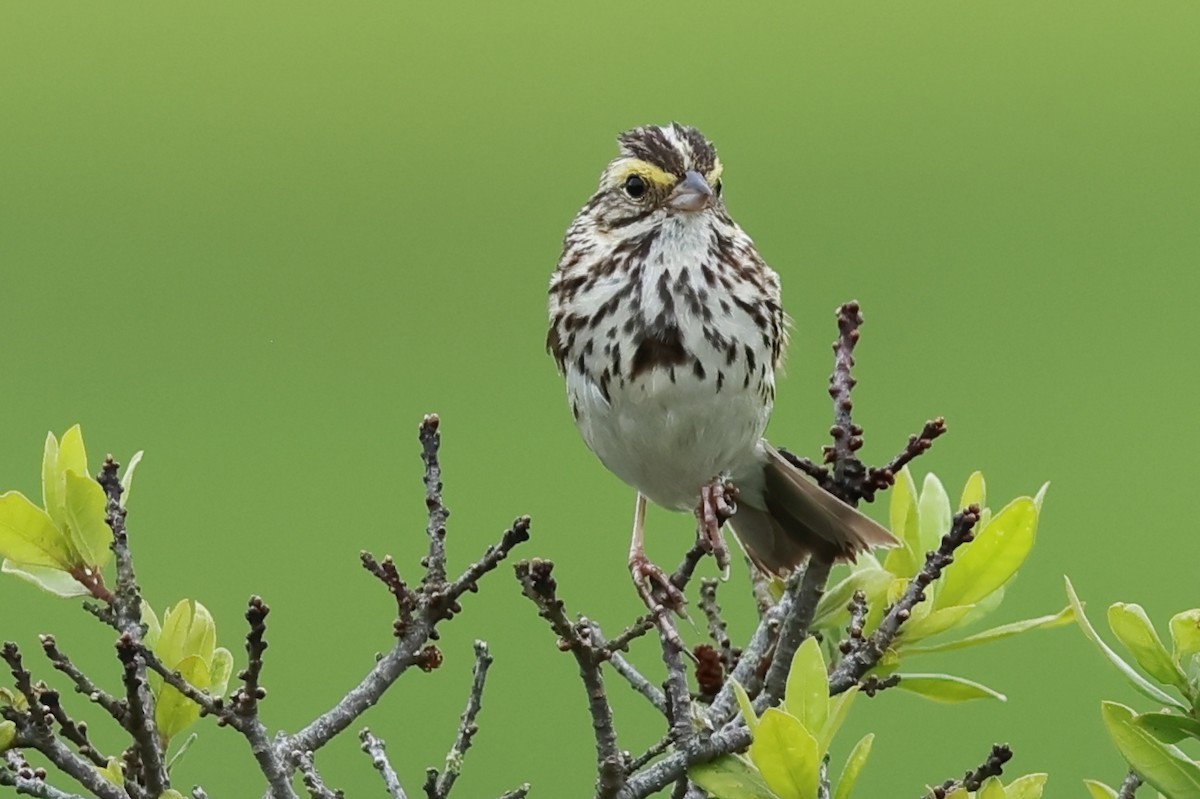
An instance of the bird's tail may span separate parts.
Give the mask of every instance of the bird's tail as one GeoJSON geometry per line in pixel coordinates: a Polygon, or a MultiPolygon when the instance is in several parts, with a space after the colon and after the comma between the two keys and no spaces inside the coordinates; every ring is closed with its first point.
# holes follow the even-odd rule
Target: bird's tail
{"type": "Polygon", "coordinates": [[[764,466],[764,509],[740,503],[730,523],[748,556],[760,570],[772,574],[785,574],[813,553],[829,559],[853,560],[858,553],[874,547],[895,547],[899,542],[887,529],[818,486],[782,457],[776,449],[764,441],[763,446],[768,458],[764,466]]]}

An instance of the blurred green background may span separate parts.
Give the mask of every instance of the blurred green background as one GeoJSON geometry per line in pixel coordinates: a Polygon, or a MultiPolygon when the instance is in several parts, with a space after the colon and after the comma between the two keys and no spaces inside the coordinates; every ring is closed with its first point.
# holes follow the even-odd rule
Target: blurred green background
{"type": "MultiPolygon", "coordinates": [[[[830,422],[825,387],[835,304],[858,297],[866,313],[857,405],[870,459],[885,460],[926,417],[944,413],[952,431],[918,467],[937,471],[955,493],[973,468],[986,471],[994,507],[1052,480],[1038,545],[995,623],[1060,610],[1068,571],[1099,622],[1111,600],[1141,601],[1156,621],[1197,603],[1191,479],[1199,438],[1194,310],[1200,279],[1200,7],[1193,2],[687,4],[143,3],[4,3],[0,8],[0,308],[0,486],[36,495],[43,435],[82,421],[93,459],[146,449],[130,518],[143,587],[156,608],[193,596],[214,611],[222,641],[240,656],[244,599],[259,592],[272,604],[265,715],[272,726],[294,729],[343,693],[390,643],[391,598],[357,566],[359,549],[394,554],[411,577],[425,543],[415,427],[426,410],[442,414],[452,564],[467,564],[518,514],[532,514],[535,536],[520,554],[553,558],[568,606],[617,630],[639,610],[624,567],[632,493],[605,472],[577,439],[552,362],[544,355],[545,287],[565,228],[628,126],[676,119],[700,126],[721,148],[729,207],[782,277],[796,332],[770,435],[779,443],[816,454],[830,422]]],[[[444,667],[407,675],[365,720],[384,738],[411,795],[449,746],[469,681],[472,638],[487,637],[496,658],[478,736],[456,794],[489,798],[528,779],[539,797],[589,796],[594,776],[589,720],[575,670],[503,565],[443,631],[444,667]]],[[[1081,796],[1083,775],[1118,782],[1125,769],[1102,729],[1097,703],[1109,697],[1147,708],[1071,627],[920,663],[978,679],[1008,694],[1008,703],[944,707],[896,692],[857,705],[840,751],[868,728],[880,733],[860,795],[912,795],[977,763],[995,740],[1013,744],[1013,773],[1049,770],[1053,792],[1081,796]]],[[[0,578],[0,636],[19,641],[44,677],[34,634],[55,630],[64,649],[117,683],[109,635],[74,606],[0,578]]],[[[201,779],[213,797],[257,796],[256,767],[237,735],[201,722],[201,740],[176,774],[182,787],[201,779]]],[[[376,775],[349,735],[318,757],[329,781],[356,796],[383,795],[376,775]]],[[[660,736],[661,724],[616,680],[610,682],[623,745],[637,752],[660,736]]],[[[672,564],[693,535],[688,517],[652,514],[651,555],[672,564]]],[[[740,573],[723,591],[733,628],[744,635],[753,621],[740,573]]],[[[633,654],[657,676],[659,657],[645,641],[633,654]]]]}

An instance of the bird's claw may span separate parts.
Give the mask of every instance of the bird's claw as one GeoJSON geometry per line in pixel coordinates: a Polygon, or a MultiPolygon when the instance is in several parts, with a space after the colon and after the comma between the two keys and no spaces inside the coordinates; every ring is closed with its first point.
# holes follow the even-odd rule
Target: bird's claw
{"type": "Polygon", "coordinates": [[[638,555],[631,558],[629,566],[634,585],[643,601],[650,610],[656,613],[666,610],[672,611],[685,618],[684,609],[686,598],[682,591],[672,582],[669,575],[643,555],[638,555]]]}
{"type": "Polygon", "coordinates": [[[696,511],[698,534],[701,543],[714,557],[724,579],[728,578],[730,562],[729,550],[721,532],[722,525],[736,513],[737,488],[731,483],[723,478],[717,478],[702,487],[700,501],[696,511]]]}

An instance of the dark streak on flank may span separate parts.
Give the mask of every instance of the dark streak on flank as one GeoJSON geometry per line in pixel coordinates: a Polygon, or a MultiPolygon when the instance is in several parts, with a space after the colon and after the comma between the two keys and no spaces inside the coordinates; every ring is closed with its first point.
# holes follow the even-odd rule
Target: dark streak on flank
{"type": "Polygon", "coordinates": [[[673,325],[668,325],[655,334],[649,334],[640,341],[632,357],[630,377],[634,378],[657,367],[669,367],[673,370],[674,366],[685,364],[689,358],[689,354],[683,342],[679,328],[673,325]]]}

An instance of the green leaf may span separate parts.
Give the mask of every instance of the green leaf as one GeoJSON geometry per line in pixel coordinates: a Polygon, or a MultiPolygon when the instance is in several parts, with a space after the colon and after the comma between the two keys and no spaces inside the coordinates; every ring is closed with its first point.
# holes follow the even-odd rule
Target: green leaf
{"type": "Polygon", "coordinates": [[[757,715],[754,710],[752,702],[743,686],[737,680],[733,680],[733,689],[735,697],[745,720],[752,735],[754,735],[758,726],[759,720],[757,715]]]}
{"type": "Polygon", "coordinates": [[[1171,620],[1169,625],[1173,643],[1173,653],[1176,661],[1183,661],[1186,657],[1200,652],[1200,609],[1193,609],[1176,614],[1171,620]]]}
{"type": "Polygon", "coordinates": [[[174,789],[168,789],[159,795],[159,799],[186,799],[182,794],[174,789]]]}
{"type": "Polygon", "coordinates": [[[954,704],[979,699],[994,699],[1005,702],[1007,697],[979,683],[955,676],[944,674],[900,674],[900,681],[897,687],[938,702],[954,704]]]}
{"type": "Polygon", "coordinates": [[[1046,481],[1039,489],[1034,496],[1034,501],[1038,509],[1039,513],[1044,502],[1044,499],[1050,485],[1050,481],[1046,481]]]}
{"type": "Polygon", "coordinates": [[[57,568],[17,563],[6,559],[0,567],[0,572],[11,574],[32,584],[50,594],[65,598],[90,595],[90,591],[67,572],[57,568]]]}
{"type": "Polygon", "coordinates": [[[960,624],[964,619],[975,607],[974,605],[947,607],[931,611],[919,618],[914,618],[905,624],[901,629],[901,636],[899,644],[907,646],[907,642],[915,642],[939,634],[960,624]]]}
{"type": "Polygon", "coordinates": [[[110,545],[113,539],[111,528],[106,523],[106,497],[100,484],[89,477],[68,470],[65,476],[65,508],[68,534],[75,549],[83,559],[80,565],[101,568],[113,557],[110,545]]]}
{"type": "Polygon", "coordinates": [[[166,767],[169,775],[180,762],[198,738],[198,734],[194,732],[189,734],[168,762],[166,767]]]}
{"type": "Polygon", "coordinates": [[[143,645],[152,650],[154,650],[161,634],[161,625],[157,615],[151,606],[144,600],[141,601],[141,615],[143,623],[146,625],[146,631],[143,633],[142,640],[143,645]]]}
{"type": "Polygon", "coordinates": [[[825,726],[829,711],[829,691],[826,665],[819,645],[815,637],[809,636],[804,640],[793,658],[787,678],[783,706],[785,712],[797,718],[809,733],[815,737],[821,733],[825,726]]]}
{"type": "Polygon", "coordinates": [[[1092,641],[1138,691],[1156,702],[1170,706],[1186,712],[1187,708],[1174,698],[1144,678],[1126,662],[1101,639],[1087,618],[1080,601],[1069,578],[1064,577],[1068,599],[1075,613],[1076,620],[1085,636],[1092,641]]]}
{"type": "Polygon", "coordinates": [[[11,491],[0,495],[0,556],[24,565],[41,566],[68,570],[72,564],[72,552],[70,544],[43,509],[39,508],[19,492],[11,491]]]}
{"type": "Polygon", "coordinates": [[[1095,780],[1085,779],[1083,781],[1093,799],[1119,799],[1119,795],[1116,790],[1101,782],[1095,780]]]}
{"type": "Polygon", "coordinates": [[[1134,657],[1138,664],[1148,674],[1163,684],[1173,684],[1187,695],[1190,691],[1186,678],[1167,651],[1143,608],[1139,605],[1117,602],[1108,608],[1108,621],[1113,632],[1134,657]]]}
{"type": "Polygon", "coordinates": [[[1022,776],[1009,784],[1005,790],[1006,799],[1040,799],[1043,794],[1045,784],[1048,778],[1047,773],[1035,773],[1022,776]]]}
{"type": "Polygon", "coordinates": [[[852,702],[859,692],[858,686],[854,686],[838,695],[830,698],[828,718],[818,737],[818,752],[823,757],[828,751],[830,744],[845,720],[852,702]]]}
{"type": "Polygon", "coordinates": [[[0,753],[4,752],[10,747],[16,736],[16,726],[14,722],[10,720],[0,721],[0,753]]]}
{"type": "Polygon", "coordinates": [[[65,432],[59,442],[57,462],[57,471],[60,476],[64,474],[69,470],[81,475],[88,475],[87,459],[80,425],[76,424],[65,432]]]}
{"type": "Polygon", "coordinates": [[[867,599],[869,606],[881,602],[894,574],[880,567],[852,572],[828,590],[819,601],[811,624],[812,628],[835,627],[844,627],[849,621],[848,605],[856,590],[862,590],[867,599]]]}
{"type": "Polygon", "coordinates": [[[64,490],[62,486],[62,476],[58,469],[59,448],[57,439],[52,432],[48,432],[44,448],[42,467],[42,487],[44,508],[54,524],[61,529],[65,524],[64,499],[64,490]]]}
{"type": "Polygon", "coordinates": [[[980,509],[986,507],[986,484],[982,472],[976,470],[968,477],[962,493],[958,508],[962,510],[973,504],[977,505],[980,509]]]}
{"type": "Polygon", "coordinates": [[[974,541],[960,548],[953,563],[946,568],[941,587],[934,599],[934,608],[974,604],[1005,584],[1023,563],[1034,544],[1038,515],[1035,503],[1027,496],[1015,500],[998,513],[978,533],[974,541]]]}
{"type": "Polygon", "coordinates": [[[1160,742],[1151,735],[1133,724],[1134,712],[1127,707],[1113,702],[1102,702],[1101,713],[1109,733],[1121,754],[1129,764],[1146,782],[1173,799],[1186,799],[1200,796],[1200,767],[1176,747],[1160,742]]]}
{"type": "Polygon", "coordinates": [[[850,799],[860,773],[866,762],[870,753],[875,734],[869,733],[858,741],[850,753],[837,783],[834,799],[850,799]]]}
{"type": "Polygon", "coordinates": [[[1133,719],[1133,723],[1140,728],[1148,732],[1164,743],[1173,744],[1188,738],[1195,738],[1200,739],[1200,722],[1193,717],[1163,712],[1141,713],[1133,719]]]}
{"type": "MultiPolygon", "coordinates": [[[[199,718],[200,707],[170,685],[163,684],[159,693],[155,710],[155,717],[160,735],[169,740],[187,728],[199,718]]],[[[172,668],[196,688],[203,690],[210,685],[210,674],[207,664],[199,656],[190,656],[185,658],[172,668]]]]}
{"type": "Polygon", "coordinates": [[[109,757],[105,768],[95,767],[98,773],[108,781],[114,785],[124,787],[124,765],[121,760],[115,757],[109,757]]]}
{"type": "Polygon", "coordinates": [[[918,504],[918,515],[920,546],[919,554],[937,549],[943,536],[949,531],[953,515],[948,495],[942,483],[933,473],[927,473],[918,504]]]}
{"type": "Polygon", "coordinates": [[[917,512],[918,498],[914,481],[907,465],[897,475],[891,494],[889,512],[889,522],[891,530],[904,546],[889,550],[883,567],[898,577],[910,578],[916,574],[922,560],[923,552],[921,548],[918,516],[917,512]]]}
{"type": "Polygon", "coordinates": [[[120,480],[122,491],[120,502],[121,507],[126,507],[131,491],[134,474],[143,457],[143,451],[139,450],[130,459],[120,480]]]}
{"type": "Polygon", "coordinates": [[[1004,639],[1030,630],[1063,626],[1074,622],[1074,609],[1069,605],[1059,613],[1020,621],[996,627],[961,639],[928,645],[903,648],[906,656],[956,650],[1004,639]]]}
{"type": "Polygon", "coordinates": [[[976,799],[1005,799],[1005,791],[1001,782],[998,777],[992,776],[985,779],[975,794],[976,799]]]}
{"type": "Polygon", "coordinates": [[[817,794],[820,760],[815,739],[796,718],[775,708],[768,708],[761,718],[759,726],[748,753],[769,788],[781,799],[815,799],[817,794]]]}
{"type": "Polygon", "coordinates": [[[173,608],[168,610],[162,624],[162,630],[155,648],[156,653],[168,668],[174,668],[174,664],[189,656],[198,656],[206,662],[211,660],[215,646],[215,623],[207,610],[201,603],[190,600],[182,600],[173,608]]]}
{"type": "Polygon", "coordinates": [[[777,799],[769,789],[757,770],[743,758],[735,755],[726,755],[707,763],[694,765],[688,769],[688,778],[717,799],[777,799]]]}
{"type": "Polygon", "coordinates": [[[214,650],[210,663],[210,681],[209,691],[215,696],[221,696],[226,692],[229,680],[233,670],[233,658],[231,652],[223,647],[219,647],[214,650]]]}

